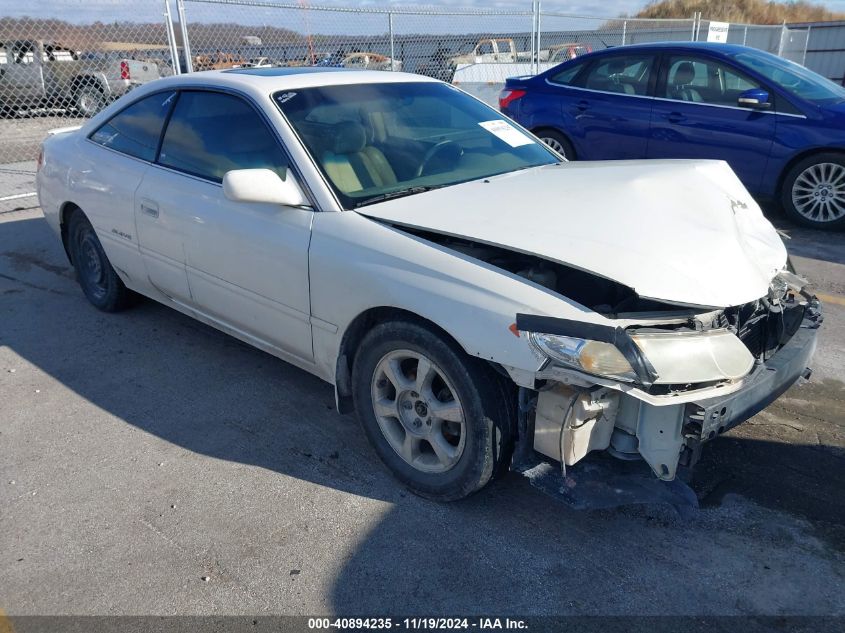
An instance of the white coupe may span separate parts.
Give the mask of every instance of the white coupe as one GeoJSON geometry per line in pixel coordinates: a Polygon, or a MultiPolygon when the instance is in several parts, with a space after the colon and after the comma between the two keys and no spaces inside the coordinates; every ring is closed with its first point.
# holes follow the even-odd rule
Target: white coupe
{"type": "Polygon", "coordinates": [[[39,159],[38,191],[43,212],[67,251],[87,300],[104,312],[125,309],[138,293],[159,301],[333,383],[340,412],[355,411],[375,450],[394,475],[419,494],[443,500],[463,498],[527,457],[565,471],[593,451],[647,464],[658,480],[672,481],[680,465],[694,464],[703,442],[755,414],[807,372],[821,318],[819,303],[791,268],[781,238],[725,163],[714,161],[567,162],[513,122],[453,86],[421,76],[328,68],[244,68],[171,77],[148,83],[109,106],[79,129],[60,131],[44,141],[39,159]]]}

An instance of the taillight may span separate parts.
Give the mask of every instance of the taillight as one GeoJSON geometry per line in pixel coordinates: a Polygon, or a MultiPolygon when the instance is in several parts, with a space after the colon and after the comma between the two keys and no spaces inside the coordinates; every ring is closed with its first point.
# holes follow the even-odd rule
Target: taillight
{"type": "Polygon", "coordinates": [[[501,110],[505,108],[514,101],[520,98],[526,94],[526,90],[514,89],[510,89],[504,88],[499,95],[499,106],[501,110]]]}
{"type": "Polygon", "coordinates": [[[127,61],[120,61],[120,79],[127,80],[131,79],[129,65],[127,61]]]}
{"type": "Polygon", "coordinates": [[[44,154],[43,147],[39,147],[39,148],[36,161],[36,171],[40,171],[43,165],[44,160],[44,154]]]}

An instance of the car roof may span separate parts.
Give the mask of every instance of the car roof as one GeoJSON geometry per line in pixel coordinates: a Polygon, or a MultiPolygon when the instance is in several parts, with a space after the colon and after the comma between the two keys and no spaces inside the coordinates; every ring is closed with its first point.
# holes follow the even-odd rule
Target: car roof
{"type": "Polygon", "coordinates": [[[613,51],[633,49],[642,51],[651,49],[656,50],[663,50],[668,49],[698,51],[708,51],[726,54],[733,54],[749,50],[754,50],[760,53],[759,49],[753,49],[749,47],[736,44],[709,42],[668,42],[643,43],[626,45],[623,47],[612,47],[594,52],[599,54],[606,53],[613,51]]]}
{"type": "Polygon", "coordinates": [[[263,68],[245,68],[203,71],[173,76],[154,82],[163,87],[166,83],[184,86],[200,85],[248,89],[266,94],[281,90],[286,90],[335,85],[416,82],[432,82],[438,80],[410,73],[325,67],[265,67],[263,68]]]}

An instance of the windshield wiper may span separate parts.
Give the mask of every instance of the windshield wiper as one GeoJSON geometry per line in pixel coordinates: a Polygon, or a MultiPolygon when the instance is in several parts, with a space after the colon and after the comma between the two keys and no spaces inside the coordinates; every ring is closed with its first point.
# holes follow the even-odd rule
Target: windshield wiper
{"type": "Polygon", "coordinates": [[[385,193],[369,198],[354,206],[357,208],[389,200],[417,194],[440,188],[447,185],[429,185],[427,186],[416,186],[406,189],[385,193]]]}

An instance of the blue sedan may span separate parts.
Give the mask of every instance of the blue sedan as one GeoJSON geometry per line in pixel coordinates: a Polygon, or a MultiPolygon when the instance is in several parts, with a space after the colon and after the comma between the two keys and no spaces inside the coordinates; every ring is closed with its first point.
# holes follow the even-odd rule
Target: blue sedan
{"type": "Polygon", "coordinates": [[[779,201],[788,215],[800,224],[818,228],[845,228],[845,89],[801,66],[759,50],[735,45],[704,43],[665,43],[612,48],[579,57],[535,76],[508,79],[499,99],[500,109],[569,159],[597,160],[612,159],[674,158],[722,159],[728,162],[750,192],[759,199],[779,201]]]}

